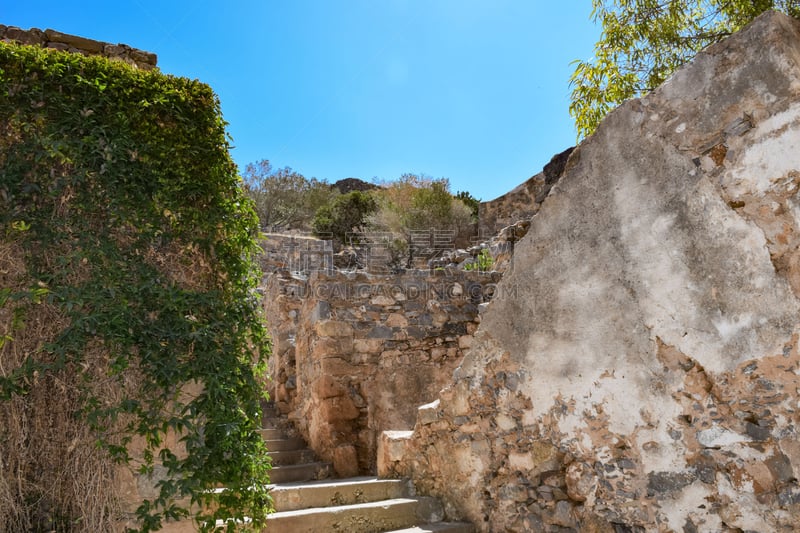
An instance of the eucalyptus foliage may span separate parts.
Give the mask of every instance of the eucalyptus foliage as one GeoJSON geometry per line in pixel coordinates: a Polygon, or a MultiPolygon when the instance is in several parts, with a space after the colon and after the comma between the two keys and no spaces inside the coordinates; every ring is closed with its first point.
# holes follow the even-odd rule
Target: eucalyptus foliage
{"type": "Polygon", "coordinates": [[[662,83],[679,67],[690,60],[703,48],[721,40],[744,26],[766,10],[773,9],[782,11],[794,17],[800,17],[800,0],[593,0],[592,19],[603,27],[600,39],[596,44],[593,59],[578,62],[569,82],[572,87],[570,113],[575,120],[579,138],[593,133],[606,114],[625,100],[647,93],[662,83]]]}
{"type": "MultiPolygon", "coordinates": [[[[39,376],[67,368],[86,369],[85,353],[98,344],[108,351],[108,372],[122,383],[130,371],[141,380],[140,388],[113,405],[93,396],[87,383],[82,410],[74,415],[92,426],[99,442],[120,464],[143,460],[139,472],[147,475],[161,462],[168,476],[158,484],[159,496],[142,504],[137,511],[141,531],[158,530],[165,518],[178,518],[189,514],[177,501],[186,496],[203,507],[195,517],[209,530],[220,519],[232,530],[248,516],[256,526],[264,521],[269,505],[267,490],[269,459],[257,431],[262,393],[258,376],[269,350],[255,290],[258,277],[253,260],[258,222],[251,203],[244,194],[232,159],[218,100],[209,87],[197,81],[138,70],[116,61],[0,43],[0,239],[11,240],[24,251],[31,288],[23,292],[0,286],[0,305],[15,306],[16,313],[42,301],[57,308],[69,321],[56,339],[25,355],[25,364],[0,374],[0,403],[24,396],[39,376]],[[167,446],[167,433],[179,434],[186,456],[167,446]],[[146,443],[142,457],[131,457],[128,444],[137,440],[146,443]],[[122,424],[122,440],[109,437],[122,424]]],[[[13,332],[0,345],[13,349],[13,332]]],[[[26,327],[24,316],[14,325],[26,327]]]]}

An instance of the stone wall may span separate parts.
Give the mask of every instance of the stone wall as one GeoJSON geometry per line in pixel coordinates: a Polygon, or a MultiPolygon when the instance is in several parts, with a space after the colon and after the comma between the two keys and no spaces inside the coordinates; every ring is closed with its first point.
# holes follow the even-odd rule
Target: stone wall
{"type": "Polygon", "coordinates": [[[332,270],[334,257],[332,241],[319,239],[310,235],[266,233],[260,238],[261,254],[259,260],[263,272],[268,274],[281,270],[292,272],[302,272],[306,273],[319,270],[332,270]]]}
{"type": "Polygon", "coordinates": [[[387,435],[380,471],[413,477],[419,492],[443,497],[450,517],[467,517],[482,531],[681,531],[685,532],[798,531],[800,524],[800,213],[800,22],[770,11],[723,43],[710,47],[653,93],[617,108],[569,158],[565,170],[515,250],[515,266],[498,285],[498,296],[486,308],[472,346],[451,382],[435,401],[421,408],[413,435],[387,435]],[[505,297],[505,287],[514,287],[513,297],[505,297]]]}
{"type": "Polygon", "coordinates": [[[122,61],[143,69],[151,69],[156,67],[157,61],[157,55],[137,49],[124,44],[113,44],[62,33],[51,29],[43,30],[35,28],[24,30],[14,26],[7,26],[0,24],[0,40],[15,42],[23,44],[40,46],[46,48],[72,52],[87,55],[97,55],[122,61]]]}
{"type": "Polygon", "coordinates": [[[537,213],[542,203],[563,172],[567,159],[574,148],[570,148],[553,157],[543,170],[507,193],[491,201],[483,202],[479,205],[479,235],[483,238],[487,238],[500,232],[503,228],[524,220],[528,220],[537,213]]]}
{"type": "Polygon", "coordinates": [[[317,454],[333,463],[338,474],[344,476],[375,472],[377,438],[384,429],[412,429],[420,402],[430,401],[447,382],[469,346],[480,319],[479,308],[493,296],[499,273],[410,271],[400,275],[376,275],[363,273],[313,272],[308,277],[279,272],[267,277],[265,306],[274,346],[270,364],[273,381],[271,394],[279,409],[289,417],[317,454]]]}

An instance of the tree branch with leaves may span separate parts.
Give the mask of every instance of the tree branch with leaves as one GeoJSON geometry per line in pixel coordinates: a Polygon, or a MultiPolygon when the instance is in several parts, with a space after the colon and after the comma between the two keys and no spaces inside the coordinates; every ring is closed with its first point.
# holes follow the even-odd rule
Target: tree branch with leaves
{"type": "Polygon", "coordinates": [[[692,59],[705,47],[719,41],[737,31],[765,11],[772,9],[782,11],[796,18],[800,17],[800,0],[593,0],[592,19],[603,28],[592,59],[574,62],[576,68],[570,79],[571,93],[570,115],[574,118],[579,139],[593,133],[605,116],[615,107],[628,99],[640,96],[658,87],[678,68],[692,59]]]}

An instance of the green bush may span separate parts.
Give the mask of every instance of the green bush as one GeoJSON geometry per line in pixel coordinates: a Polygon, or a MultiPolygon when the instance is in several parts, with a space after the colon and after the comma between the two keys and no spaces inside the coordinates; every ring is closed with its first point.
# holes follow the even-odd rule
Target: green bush
{"type": "Polygon", "coordinates": [[[490,272],[494,264],[494,259],[488,249],[483,248],[475,258],[473,263],[464,264],[464,270],[468,271],[490,272]]]}
{"type": "Polygon", "coordinates": [[[312,227],[314,234],[320,237],[332,238],[341,244],[347,244],[349,240],[354,239],[358,241],[357,234],[366,229],[368,217],[377,211],[377,203],[370,192],[353,191],[335,197],[331,202],[319,208],[314,216],[312,227]]]}
{"type": "Polygon", "coordinates": [[[67,371],[79,374],[80,411],[72,413],[78,423],[88,423],[98,443],[119,463],[142,459],[141,474],[162,463],[168,476],[158,484],[159,496],[143,503],[137,511],[140,531],[157,530],[164,518],[186,516],[187,510],[173,502],[187,496],[202,507],[194,517],[211,529],[215,520],[252,518],[257,526],[267,515],[269,500],[264,484],[268,481],[269,459],[257,431],[262,393],[258,374],[263,371],[268,346],[255,291],[258,275],[253,262],[258,221],[237,176],[217,98],[209,87],[197,81],[134,69],[124,64],[104,59],[0,43],[0,244],[21,251],[27,287],[0,286],[0,312],[15,317],[0,335],[0,360],[24,351],[20,365],[0,372],[0,410],[24,399],[45,377],[67,371]],[[65,324],[52,339],[33,348],[15,345],[33,322],[30,314],[45,304],[65,318],[65,324]],[[118,381],[123,396],[112,403],[92,392],[98,370],[86,357],[100,345],[106,354],[104,376],[118,381]],[[166,447],[166,434],[178,432],[187,455],[166,447]],[[142,457],[132,458],[127,445],[137,439],[146,443],[142,457]],[[133,375],[139,381],[135,391],[128,390],[133,375]]]}

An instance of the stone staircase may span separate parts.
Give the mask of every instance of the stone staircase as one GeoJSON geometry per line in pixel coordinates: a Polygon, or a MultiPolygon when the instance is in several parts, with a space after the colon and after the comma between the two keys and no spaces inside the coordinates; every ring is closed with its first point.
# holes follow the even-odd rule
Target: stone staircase
{"type": "MultiPolygon", "coordinates": [[[[331,464],[319,461],[287,419],[279,415],[271,404],[264,407],[263,429],[259,431],[264,439],[273,461],[273,467],[270,474],[272,485],[270,490],[276,512],[268,516],[266,533],[474,533],[472,524],[442,522],[444,514],[441,503],[435,498],[415,495],[412,485],[405,480],[364,477],[331,480],[333,469],[331,464]]],[[[168,522],[162,531],[169,533],[190,533],[197,530],[190,521],[168,522]]]]}
{"type": "Polygon", "coordinates": [[[438,532],[447,533],[473,533],[472,524],[442,522],[444,513],[440,502],[434,498],[416,496],[410,483],[400,480],[365,477],[342,479],[329,479],[333,472],[331,463],[319,462],[302,439],[297,436],[289,421],[279,415],[272,405],[265,407],[264,428],[261,432],[273,459],[271,493],[276,511],[268,517],[267,531],[279,533],[374,533],[383,532],[406,533],[438,532]]]}
{"type": "Polygon", "coordinates": [[[259,432],[264,440],[272,458],[272,469],[270,473],[270,479],[273,484],[279,484],[324,479],[332,476],[333,470],[331,463],[317,461],[314,452],[308,448],[305,442],[299,438],[290,423],[285,417],[281,417],[273,406],[268,404],[264,408],[263,428],[259,432]]]}

